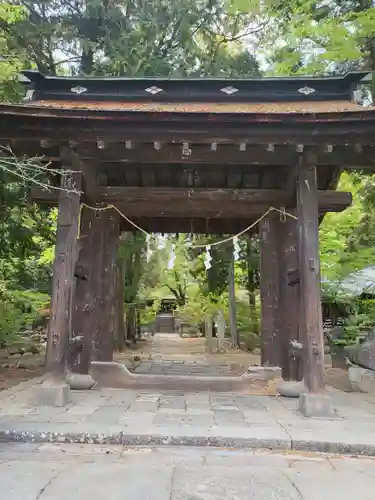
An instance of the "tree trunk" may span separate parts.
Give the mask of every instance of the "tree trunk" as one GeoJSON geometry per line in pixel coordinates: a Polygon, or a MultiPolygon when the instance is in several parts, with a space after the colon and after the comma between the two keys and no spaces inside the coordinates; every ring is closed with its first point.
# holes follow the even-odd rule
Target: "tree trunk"
{"type": "Polygon", "coordinates": [[[138,308],[136,311],[136,329],[137,339],[139,340],[141,337],[141,321],[140,312],[138,308]]]}
{"type": "Polygon", "coordinates": [[[232,253],[229,264],[228,273],[228,281],[229,303],[229,319],[230,331],[232,342],[232,347],[236,348],[240,347],[239,331],[237,331],[236,318],[236,300],[235,293],[234,270],[234,258],[232,253]]]}
{"type": "Polygon", "coordinates": [[[143,246],[141,241],[136,241],[137,236],[136,236],[131,233],[127,233],[125,237],[125,245],[131,248],[126,248],[125,269],[124,275],[125,277],[125,303],[127,304],[126,317],[126,337],[136,343],[137,330],[136,325],[136,310],[135,312],[138,289],[141,273],[141,258],[143,246]]]}
{"type": "Polygon", "coordinates": [[[128,305],[128,307],[126,313],[126,335],[127,339],[132,340],[135,344],[136,342],[136,323],[135,306],[133,305],[128,305]]]}
{"type": "Polygon", "coordinates": [[[83,50],[81,57],[81,72],[86,75],[91,75],[93,71],[94,63],[94,54],[92,49],[87,49],[89,50],[83,50]]]}

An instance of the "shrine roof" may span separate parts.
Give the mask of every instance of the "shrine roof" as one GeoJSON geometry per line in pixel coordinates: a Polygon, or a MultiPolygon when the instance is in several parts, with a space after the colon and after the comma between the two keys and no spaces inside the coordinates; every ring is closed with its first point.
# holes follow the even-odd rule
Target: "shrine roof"
{"type": "Polygon", "coordinates": [[[133,103],[160,102],[171,103],[222,103],[226,104],[241,103],[321,102],[326,101],[353,101],[353,92],[363,80],[369,77],[369,72],[352,72],[343,76],[329,77],[312,77],[308,76],[249,79],[223,79],[201,78],[195,79],[187,78],[183,79],[161,78],[96,78],[74,77],[49,77],[33,71],[25,71],[24,75],[28,81],[27,85],[31,91],[29,94],[33,101],[56,102],[66,101],[71,105],[76,102],[87,102],[101,103],[107,101],[114,103],[128,102],[133,103]]]}

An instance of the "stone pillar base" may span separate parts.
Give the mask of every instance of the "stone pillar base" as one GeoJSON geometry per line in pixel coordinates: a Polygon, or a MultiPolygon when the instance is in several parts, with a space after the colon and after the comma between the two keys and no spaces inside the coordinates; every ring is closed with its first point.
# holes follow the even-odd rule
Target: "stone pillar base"
{"type": "Polygon", "coordinates": [[[353,390],[355,391],[367,393],[375,393],[375,371],[360,367],[361,366],[351,366],[348,371],[349,379],[353,390]]]}
{"type": "Polygon", "coordinates": [[[299,398],[301,394],[306,393],[306,387],[303,380],[302,381],[288,380],[281,380],[276,387],[277,391],[281,396],[291,398],[299,398]]]}
{"type": "Polygon", "coordinates": [[[62,407],[66,405],[71,402],[71,395],[69,385],[64,382],[59,383],[54,381],[46,381],[36,389],[36,404],[40,406],[51,406],[62,407]]]}
{"type": "Polygon", "coordinates": [[[72,390],[89,390],[93,388],[96,384],[96,382],[89,374],[69,373],[68,373],[66,377],[66,381],[72,390]]]}
{"type": "Polygon", "coordinates": [[[213,353],[217,353],[218,349],[218,339],[216,338],[206,338],[206,343],[205,348],[206,352],[211,354],[213,353]]]}
{"type": "Polygon", "coordinates": [[[334,415],[334,411],[331,398],[325,394],[305,393],[300,394],[299,401],[299,409],[304,416],[309,417],[331,417],[334,415]]]}

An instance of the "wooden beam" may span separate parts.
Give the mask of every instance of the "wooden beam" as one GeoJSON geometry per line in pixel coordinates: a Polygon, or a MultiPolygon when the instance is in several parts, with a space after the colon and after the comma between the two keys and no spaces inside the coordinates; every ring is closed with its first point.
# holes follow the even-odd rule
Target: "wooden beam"
{"type": "MultiPolygon", "coordinates": [[[[126,211],[126,215],[133,216],[151,215],[156,216],[165,216],[197,214],[202,216],[221,217],[234,215],[246,217],[247,212],[261,213],[271,206],[294,206],[293,200],[288,199],[288,193],[282,190],[264,189],[239,189],[163,188],[113,187],[95,187],[91,192],[94,200],[101,203],[121,205],[122,209],[126,211]]],[[[341,211],[351,205],[352,197],[350,192],[328,191],[318,191],[319,207],[320,212],[341,211]]],[[[55,190],[47,191],[35,186],[32,190],[31,198],[38,203],[53,203],[57,201],[57,194],[55,190]]]]}
{"type": "Polygon", "coordinates": [[[282,183],[282,187],[286,194],[288,198],[288,199],[292,199],[295,200],[296,198],[296,162],[294,162],[294,163],[290,165],[282,183]]]}
{"type": "Polygon", "coordinates": [[[318,198],[317,194],[316,157],[313,150],[309,150],[300,157],[298,168],[297,197],[298,233],[300,280],[301,316],[300,321],[301,335],[305,350],[304,379],[310,393],[318,393],[324,391],[324,347],[322,317],[320,293],[320,272],[318,230],[318,198]]]}
{"type": "MultiPolygon", "coordinates": [[[[143,229],[151,233],[174,233],[209,234],[236,234],[246,229],[250,224],[249,219],[212,219],[180,217],[169,218],[160,218],[156,217],[146,218],[133,218],[132,216],[131,220],[143,229]]],[[[135,232],[135,227],[125,220],[121,220],[121,230],[125,232],[135,232]]],[[[250,233],[255,232],[255,227],[250,233]]]]}
{"type": "Polygon", "coordinates": [[[95,166],[95,160],[91,160],[90,162],[83,160],[75,150],[72,150],[72,160],[73,168],[78,171],[81,171],[82,175],[83,187],[84,194],[87,200],[93,200],[93,194],[94,190],[98,183],[98,178],[99,174],[98,169],[96,164],[95,166]]]}
{"type": "MultiPolygon", "coordinates": [[[[237,144],[221,144],[217,146],[217,150],[213,152],[208,144],[195,144],[191,146],[191,154],[187,156],[182,155],[182,144],[168,144],[160,151],[156,151],[147,143],[136,143],[133,149],[129,150],[121,142],[110,145],[105,151],[99,151],[93,146],[86,145],[79,148],[79,152],[82,158],[92,159],[106,163],[119,163],[130,164],[135,163],[162,164],[200,164],[215,165],[219,164],[232,165],[250,165],[271,166],[275,165],[286,166],[296,164],[298,156],[295,148],[291,146],[277,145],[270,151],[262,145],[247,145],[246,150],[241,150],[237,144]]],[[[330,153],[324,146],[318,148],[317,166],[337,166],[345,168],[359,169],[368,166],[375,165],[374,147],[370,146],[364,147],[362,151],[356,150],[354,146],[336,146],[330,153]]]]}
{"type": "Polygon", "coordinates": [[[73,371],[81,373],[88,373],[89,366],[91,361],[111,361],[113,352],[117,322],[118,302],[116,281],[117,267],[117,245],[119,233],[119,218],[116,212],[109,210],[97,212],[84,208],[81,215],[81,234],[82,246],[79,257],[80,262],[87,275],[87,280],[77,280],[73,312],[73,337],[83,337],[83,350],[79,357],[72,366],[73,371]]]}
{"type": "Polygon", "coordinates": [[[94,211],[83,209],[81,214],[79,252],[78,262],[86,278],[85,280],[77,279],[73,303],[72,334],[73,339],[83,337],[83,348],[79,356],[71,358],[70,367],[74,372],[86,374],[88,373],[93,351],[92,343],[93,341],[92,335],[97,327],[97,317],[99,313],[98,300],[98,290],[100,290],[100,275],[99,271],[101,263],[98,259],[98,250],[101,240],[101,229],[100,222],[94,211]]]}
{"type": "MultiPolygon", "coordinates": [[[[63,378],[66,369],[67,353],[70,334],[71,320],[71,306],[74,283],[74,270],[76,262],[77,239],[80,195],[74,192],[70,192],[66,190],[81,190],[81,177],[79,173],[62,173],[59,196],[59,206],[52,288],[51,311],[49,322],[46,361],[46,370],[54,378],[59,380],[63,378]]],[[[65,170],[71,170],[71,156],[69,150],[63,149],[62,154],[65,170]]]]}
{"type": "MultiPolygon", "coordinates": [[[[281,362],[284,380],[301,380],[301,363],[298,358],[294,359],[291,355],[291,342],[300,342],[299,327],[300,294],[298,285],[294,286],[289,286],[289,279],[290,271],[298,268],[297,220],[287,217],[280,224],[279,238],[280,244],[280,257],[281,261],[280,272],[280,315],[281,325],[280,330],[282,351],[281,362]]],[[[291,213],[295,216],[295,210],[291,213]]]]}
{"type": "MultiPolygon", "coordinates": [[[[125,168],[129,165],[138,164],[158,165],[163,164],[175,164],[179,166],[182,164],[231,165],[287,166],[296,164],[298,154],[295,147],[291,145],[275,145],[274,151],[270,151],[263,145],[246,145],[246,149],[240,150],[240,143],[235,142],[218,144],[216,151],[211,151],[210,144],[192,144],[190,148],[191,153],[187,156],[182,154],[183,147],[182,143],[168,143],[160,150],[156,151],[151,143],[147,143],[126,141],[109,143],[105,149],[101,150],[97,148],[96,140],[91,142],[78,144],[73,147],[82,160],[103,164],[113,164],[120,168],[125,168]],[[127,147],[127,142],[131,142],[132,148],[127,147]]],[[[360,151],[353,145],[340,145],[330,148],[323,144],[318,147],[317,166],[338,166],[343,168],[358,169],[375,166],[375,146],[364,146],[360,151]]],[[[46,162],[60,162],[58,143],[51,143],[48,148],[42,147],[40,140],[32,140],[20,139],[11,141],[11,146],[14,153],[20,156],[24,155],[43,158],[46,162]]],[[[10,145],[5,140],[2,145],[10,145]]]]}
{"type": "Polygon", "coordinates": [[[115,341],[117,318],[118,303],[116,282],[119,233],[119,214],[112,210],[101,211],[99,216],[101,228],[101,243],[98,252],[100,260],[100,266],[95,270],[99,276],[98,280],[99,288],[97,291],[98,297],[98,304],[97,323],[94,333],[94,347],[93,358],[97,361],[112,361],[115,341]]]}
{"type": "Polygon", "coordinates": [[[212,143],[245,142],[255,144],[271,144],[315,145],[320,146],[324,143],[332,145],[359,144],[363,146],[372,145],[375,128],[374,119],[364,119],[346,120],[342,118],[320,121],[303,121],[297,122],[282,120],[278,123],[259,119],[253,122],[238,114],[235,120],[223,119],[219,114],[217,120],[208,120],[186,114],[172,119],[151,120],[149,116],[141,116],[133,113],[132,119],[121,120],[110,118],[99,120],[91,117],[83,120],[81,116],[73,117],[66,113],[64,117],[30,116],[16,116],[11,114],[0,122],[0,139],[5,140],[38,140],[61,141],[62,137],[65,141],[85,142],[102,141],[106,143],[131,141],[150,142],[161,142],[212,143]]]}
{"type": "Polygon", "coordinates": [[[260,286],[261,308],[261,355],[262,365],[279,366],[281,358],[280,331],[280,293],[279,250],[279,233],[280,217],[278,213],[270,213],[268,217],[263,219],[259,225],[260,255],[260,286]]]}
{"type": "Polygon", "coordinates": [[[293,268],[288,270],[287,278],[288,286],[292,286],[296,285],[300,283],[300,272],[299,268],[293,268]]]}
{"type": "Polygon", "coordinates": [[[190,144],[190,155],[184,154],[183,143],[171,143],[167,144],[160,150],[155,150],[152,144],[146,143],[135,143],[134,148],[130,150],[125,147],[125,144],[119,143],[115,143],[110,145],[106,150],[96,151],[92,145],[82,145],[79,149],[79,153],[82,158],[95,159],[107,163],[116,162],[131,163],[142,163],[155,164],[159,163],[168,164],[191,164],[195,163],[206,164],[232,164],[245,165],[249,164],[272,165],[277,163],[287,165],[296,160],[297,156],[294,149],[281,146],[274,153],[270,154],[261,146],[248,146],[246,150],[240,151],[238,144],[223,144],[217,145],[215,150],[211,149],[212,144],[190,144]]]}

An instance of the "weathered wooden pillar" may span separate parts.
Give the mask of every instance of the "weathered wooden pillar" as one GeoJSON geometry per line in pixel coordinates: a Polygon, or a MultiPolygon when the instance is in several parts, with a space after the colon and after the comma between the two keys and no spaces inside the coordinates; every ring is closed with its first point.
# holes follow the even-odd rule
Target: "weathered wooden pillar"
{"type": "Polygon", "coordinates": [[[81,217],[81,232],[80,236],[81,246],[79,257],[80,271],[84,279],[77,278],[73,310],[73,339],[83,337],[83,348],[72,367],[74,371],[84,374],[88,372],[91,361],[112,361],[116,331],[118,308],[117,261],[119,226],[119,218],[117,213],[112,210],[93,210],[89,208],[84,208],[81,217]]]}
{"type": "Polygon", "coordinates": [[[98,283],[97,317],[98,321],[94,333],[93,360],[100,361],[112,361],[115,342],[115,336],[117,305],[117,291],[116,282],[117,266],[119,231],[119,215],[114,210],[106,210],[99,212],[101,231],[101,241],[98,250],[100,257],[100,267],[95,271],[99,274],[100,283],[98,283]]]}
{"type": "MultiPolygon", "coordinates": [[[[299,265],[297,235],[297,220],[287,215],[284,220],[280,222],[280,257],[281,261],[280,270],[280,318],[281,322],[280,327],[280,332],[282,344],[281,359],[282,374],[284,380],[299,380],[302,378],[300,358],[302,354],[298,347],[300,345],[299,326],[300,298],[299,283],[299,265]],[[298,275],[296,282],[293,282],[293,275],[298,275]],[[296,357],[294,359],[291,352],[294,352],[296,357]]],[[[296,210],[288,210],[288,213],[295,216],[296,210]]]]}
{"type": "Polygon", "coordinates": [[[320,268],[318,234],[318,209],[317,188],[316,153],[310,149],[305,152],[300,158],[297,175],[297,197],[298,235],[300,278],[300,287],[301,309],[304,313],[300,315],[300,327],[305,351],[304,374],[304,380],[309,393],[300,395],[300,409],[306,416],[319,415],[324,416],[332,413],[331,401],[329,397],[322,394],[325,386],[324,377],[324,345],[320,291],[320,268]]]}
{"type": "Polygon", "coordinates": [[[73,304],[72,339],[70,369],[75,372],[83,374],[88,374],[92,353],[92,336],[97,324],[98,305],[97,304],[98,292],[100,285],[100,278],[99,267],[101,264],[98,252],[101,240],[101,227],[100,220],[97,216],[97,212],[88,208],[83,208],[81,213],[80,228],[79,251],[76,269],[76,285],[73,304]],[[84,346],[80,350],[80,345],[84,346]]]}
{"type": "Polygon", "coordinates": [[[260,222],[259,227],[260,251],[260,286],[261,308],[261,357],[262,365],[275,366],[280,366],[280,354],[281,350],[280,341],[280,287],[279,254],[279,246],[278,239],[280,219],[279,213],[270,213],[270,214],[260,222]]]}
{"type": "MultiPolygon", "coordinates": [[[[77,237],[80,200],[81,179],[80,174],[67,171],[61,174],[61,189],[59,197],[58,215],[52,287],[51,309],[48,330],[48,335],[46,359],[46,370],[54,380],[62,380],[65,375],[70,332],[71,316],[71,299],[74,287],[74,271],[76,260],[77,237]]],[[[69,163],[69,155],[64,155],[65,162],[69,163]]],[[[63,165],[67,170],[71,165],[63,165]]]]}

